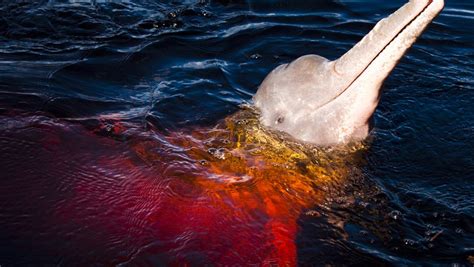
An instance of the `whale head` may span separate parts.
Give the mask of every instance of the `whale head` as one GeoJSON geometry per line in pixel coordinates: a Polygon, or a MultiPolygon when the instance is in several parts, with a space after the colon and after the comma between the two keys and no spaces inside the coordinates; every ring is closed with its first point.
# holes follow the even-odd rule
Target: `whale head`
{"type": "Polygon", "coordinates": [[[254,104],[260,111],[260,120],[263,125],[272,129],[285,132],[298,140],[322,146],[342,144],[362,140],[367,137],[370,131],[370,122],[373,114],[379,102],[382,84],[399,61],[428,25],[444,7],[444,0],[412,0],[399,9],[388,17],[378,22],[372,30],[357,44],[340,58],[332,61],[316,55],[309,55],[303,56],[288,64],[282,65],[273,70],[262,83],[253,99],[254,104]]]}

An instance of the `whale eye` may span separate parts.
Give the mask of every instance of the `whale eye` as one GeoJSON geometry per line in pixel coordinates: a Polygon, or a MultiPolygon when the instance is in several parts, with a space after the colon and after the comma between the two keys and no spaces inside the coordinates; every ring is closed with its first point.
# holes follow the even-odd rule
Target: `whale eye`
{"type": "Polygon", "coordinates": [[[284,117],[283,116],[279,116],[276,121],[275,123],[278,124],[280,124],[284,122],[284,117]]]}

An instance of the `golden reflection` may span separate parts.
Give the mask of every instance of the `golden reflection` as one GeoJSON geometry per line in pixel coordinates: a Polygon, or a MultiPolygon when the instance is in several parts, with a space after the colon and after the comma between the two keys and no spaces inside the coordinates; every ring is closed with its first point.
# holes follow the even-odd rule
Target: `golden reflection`
{"type": "Polygon", "coordinates": [[[343,183],[349,172],[357,161],[356,153],[366,148],[362,142],[334,148],[320,148],[294,141],[282,133],[270,131],[261,127],[257,112],[250,107],[245,107],[240,111],[229,117],[212,129],[200,128],[187,135],[179,134],[172,138],[172,143],[188,149],[188,154],[199,164],[206,167],[206,173],[200,178],[202,184],[209,181],[208,186],[238,186],[238,184],[245,184],[250,188],[263,190],[262,192],[274,192],[292,198],[296,197],[300,199],[319,199],[320,189],[334,184],[343,183]],[[271,190],[260,188],[261,186],[272,188],[271,190]]]}
{"type": "MultiPolygon", "coordinates": [[[[227,118],[213,128],[198,128],[189,133],[174,133],[166,140],[172,145],[183,149],[194,165],[192,182],[212,199],[213,206],[221,210],[228,210],[229,216],[240,216],[248,218],[252,214],[264,214],[267,219],[257,222],[262,224],[262,229],[272,236],[273,249],[269,256],[276,264],[291,265],[296,264],[296,248],[294,240],[297,232],[297,218],[304,212],[324,202],[328,194],[344,184],[358,162],[357,151],[363,151],[365,146],[361,143],[340,147],[323,149],[293,141],[288,136],[262,128],[258,120],[258,113],[250,107],[243,107],[242,110],[227,118]]],[[[151,155],[146,147],[135,147],[143,159],[163,161],[163,155],[155,154],[151,155]]]]}

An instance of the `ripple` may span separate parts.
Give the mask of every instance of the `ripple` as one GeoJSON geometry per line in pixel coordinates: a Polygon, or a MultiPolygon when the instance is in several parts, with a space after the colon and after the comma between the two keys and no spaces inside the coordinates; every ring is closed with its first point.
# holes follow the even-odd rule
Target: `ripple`
{"type": "Polygon", "coordinates": [[[471,264],[474,253],[472,174],[474,170],[473,149],[473,32],[469,23],[473,18],[472,3],[457,0],[447,1],[445,9],[387,79],[368,148],[356,154],[366,163],[339,162],[337,156],[325,159],[322,154],[303,160],[291,154],[282,161],[276,145],[262,149],[262,139],[250,146],[237,125],[248,125],[249,120],[234,120],[241,104],[249,102],[263,79],[274,67],[305,54],[319,54],[330,59],[337,58],[359,40],[382,17],[397,8],[397,3],[334,1],[275,1],[269,2],[247,1],[50,1],[4,3],[0,8],[0,96],[0,216],[3,228],[0,232],[0,261],[7,265],[68,264],[88,265],[173,264],[205,265],[210,262],[247,265],[250,261],[258,262],[307,265],[313,263],[335,265],[432,265],[471,264]],[[344,177],[343,181],[324,182],[344,177]],[[237,127],[230,131],[224,125],[237,127]]]}

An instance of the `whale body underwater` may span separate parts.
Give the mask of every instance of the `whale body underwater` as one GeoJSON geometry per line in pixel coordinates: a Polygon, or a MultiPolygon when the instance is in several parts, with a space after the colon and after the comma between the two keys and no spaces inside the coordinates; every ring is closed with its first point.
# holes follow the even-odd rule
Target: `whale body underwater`
{"type": "MultiPolygon", "coordinates": [[[[20,220],[11,219],[4,227],[8,233],[14,233],[12,239],[29,241],[35,235],[35,255],[45,264],[61,262],[66,265],[175,266],[190,265],[245,266],[250,264],[259,265],[296,266],[301,256],[296,243],[300,231],[298,223],[302,216],[321,217],[338,229],[343,229],[345,219],[312,210],[317,204],[336,200],[350,202],[344,187],[362,175],[359,167],[359,152],[365,150],[362,141],[369,135],[371,118],[379,101],[382,84],[399,60],[444,6],[443,0],[412,0],[387,18],[379,22],[371,32],[339,59],[331,61],[316,55],[303,56],[272,71],[261,84],[253,99],[254,105],[229,116],[213,128],[199,127],[164,134],[132,125],[110,116],[91,126],[69,123],[45,116],[18,117],[15,124],[8,123],[11,118],[0,114],[0,133],[4,154],[0,158],[6,171],[28,179],[19,179],[0,194],[1,203],[24,203],[18,210],[6,209],[5,214],[19,214],[20,220]],[[33,224],[24,219],[23,214],[30,214],[33,224]],[[52,255],[52,261],[45,260],[45,255],[52,255]],[[27,148],[30,156],[21,152],[27,148]],[[19,234],[17,229],[28,229],[19,234]],[[64,247],[59,253],[57,247],[64,247]]],[[[386,238],[380,230],[380,239],[386,238]]]]}

